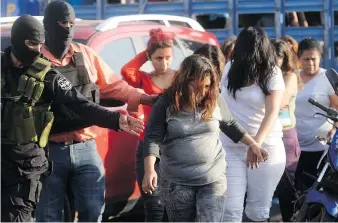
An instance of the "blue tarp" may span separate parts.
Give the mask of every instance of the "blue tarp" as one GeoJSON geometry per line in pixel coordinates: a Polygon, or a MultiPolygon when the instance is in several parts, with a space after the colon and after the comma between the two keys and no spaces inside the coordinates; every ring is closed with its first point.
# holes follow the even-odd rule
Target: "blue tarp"
{"type": "Polygon", "coordinates": [[[43,1],[39,0],[2,0],[1,3],[1,17],[12,16],[19,16],[24,14],[39,15],[40,15],[40,4],[43,1]]]}
{"type": "MultiPolygon", "coordinates": [[[[41,15],[46,4],[47,0],[1,0],[1,17],[12,16],[19,16],[24,14],[28,14],[36,16],[41,15]]],[[[72,5],[91,5],[96,3],[96,0],[65,0],[68,2],[72,5]]]]}

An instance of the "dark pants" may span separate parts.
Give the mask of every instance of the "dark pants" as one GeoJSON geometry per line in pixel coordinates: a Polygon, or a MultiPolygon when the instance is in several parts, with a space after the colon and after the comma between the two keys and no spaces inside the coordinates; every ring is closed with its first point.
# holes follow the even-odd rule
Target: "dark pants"
{"type": "Polygon", "coordinates": [[[42,185],[40,181],[41,175],[48,170],[48,162],[46,158],[44,150],[40,148],[35,144],[31,144],[16,146],[10,146],[1,144],[1,148],[1,216],[1,222],[28,222],[32,221],[32,214],[38,202],[42,185]]]}
{"type": "Polygon", "coordinates": [[[88,141],[67,146],[59,143],[50,143],[50,147],[49,151],[50,157],[54,164],[53,173],[42,182],[44,187],[41,193],[41,197],[36,212],[36,218],[37,222],[61,222],[63,218],[64,202],[67,189],[70,186],[74,200],[73,199],[75,209],[78,213],[78,218],[79,222],[100,222],[102,218],[102,214],[104,210],[105,176],[105,172],[102,159],[98,153],[95,140],[88,140],[88,141]]]}
{"type": "Polygon", "coordinates": [[[227,187],[225,174],[213,183],[201,186],[190,186],[177,184],[166,180],[162,178],[160,182],[160,185],[162,196],[167,214],[170,222],[221,222],[223,219],[223,214],[225,210],[226,188],[227,187]]]}
{"type": "MultiPolygon", "coordinates": [[[[167,220],[167,217],[165,212],[163,203],[161,199],[160,193],[160,189],[158,188],[151,194],[145,194],[142,189],[142,183],[144,175],[144,169],[143,148],[143,141],[139,141],[139,142],[136,153],[136,174],[139,187],[141,191],[142,197],[144,201],[145,219],[146,222],[162,222],[167,220]]],[[[158,164],[156,164],[155,169],[158,175],[159,178],[160,176],[158,170],[158,164]]],[[[158,181],[160,180],[158,177],[158,181]]]]}
{"type": "Polygon", "coordinates": [[[314,182],[314,181],[305,176],[302,175],[303,171],[304,172],[308,173],[316,177],[318,174],[317,165],[323,153],[323,151],[315,152],[310,152],[302,151],[299,160],[295,175],[296,181],[296,185],[297,189],[302,190],[310,188],[314,182]]]}
{"type": "Polygon", "coordinates": [[[275,193],[278,197],[282,216],[284,222],[289,222],[293,214],[293,203],[296,199],[294,182],[295,180],[295,174],[299,158],[301,153],[300,148],[298,141],[298,137],[295,128],[294,128],[283,131],[283,140],[286,152],[286,167],[282,177],[276,189],[275,193]]]}

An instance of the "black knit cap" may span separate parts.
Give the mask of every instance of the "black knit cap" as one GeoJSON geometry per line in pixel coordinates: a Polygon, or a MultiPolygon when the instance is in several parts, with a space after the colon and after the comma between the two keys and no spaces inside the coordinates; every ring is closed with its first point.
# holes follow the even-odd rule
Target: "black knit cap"
{"type": "Polygon", "coordinates": [[[58,21],[68,21],[75,20],[75,12],[72,6],[68,3],[64,1],[56,0],[58,1],[53,1],[48,4],[45,9],[44,14],[44,24],[45,26],[49,24],[46,23],[54,23],[58,21]]]}
{"type": "Polygon", "coordinates": [[[12,47],[11,51],[16,58],[25,66],[28,66],[34,62],[36,58],[41,54],[38,50],[31,49],[26,45],[25,40],[29,40],[37,43],[41,43],[45,41],[45,36],[44,29],[41,23],[35,18],[30,15],[24,15],[16,19],[12,26],[11,35],[11,41],[12,47]]]}
{"type": "Polygon", "coordinates": [[[25,14],[16,19],[12,26],[11,33],[11,39],[12,43],[17,41],[21,41],[30,40],[37,42],[42,42],[45,40],[45,36],[44,29],[41,23],[35,18],[30,15],[26,14],[25,14]]]}

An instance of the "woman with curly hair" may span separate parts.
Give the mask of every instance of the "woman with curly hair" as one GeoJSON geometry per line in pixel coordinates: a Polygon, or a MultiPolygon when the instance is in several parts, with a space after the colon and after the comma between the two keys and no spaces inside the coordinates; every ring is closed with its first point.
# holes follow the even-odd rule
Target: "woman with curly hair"
{"type": "Polygon", "coordinates": [[[218,222],[222,221],[224,208],[226,189],[226,180],[225,175],[226,169],[225,154],[219,139],[219,128],[236,143],[240,141],[249,147],[256,156],[258,162],[263,161],[261,148],[237,123],[232,117],[225,102],[219,96],[218,78],[213,66],[207,58],[197,55],[191,55],[184,60],[174,79],[171,87],[158,100],[155,104],[150,115],[147,126],[144,145],[145,171],[142,188],[145,193],[152,193],[157,186],[158,175],[154,167],[160,159],[160,188],[169,221],[209,221],[218,222]]]}

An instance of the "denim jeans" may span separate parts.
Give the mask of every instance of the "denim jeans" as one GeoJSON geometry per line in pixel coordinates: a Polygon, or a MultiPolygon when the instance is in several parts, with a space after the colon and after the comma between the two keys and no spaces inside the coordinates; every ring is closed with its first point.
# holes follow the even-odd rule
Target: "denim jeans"
{"type": "Polygon", "coordinates": [[[75,209],[78,213],[78,220],[80,221],[100,222],[102,218],[102,214],[104,209],[105,175],[103,163],[101,158],[98,153],[95,140],[88,140],[88,141],[68,146],[56,143],[50,143],[49,148],[50,158],[53,162],[54,165],[52,174],[43,180],[43,188],[40,197],[40,201],[38,204],[36,214],[36,220],[39,222],[59,222],[63,221],[63,214],[65,195],[67,189],[70,185],[72,191],[74,200],[73,200],[75,209]]]}
{"type": "MultiPolygon", "coordinates": [[[[139,142],[136,153],[136,172],[137,180],[142,196],[144,202],[145,220],[147,222],[162,222],[167,220],[166,218],[166,214],[164,210],[164,206],[162,201],[161,199],[160,192],[159,188],[155,188],[157,189],[151,194],[145,194],[142,189],[142,183],[144,175],[144,168],[143,147],[143,141],[139,141],[139,142]]],[[[160,176],[158,170],[158,164],[156,164],[155,169],[158,175],[158,180],[159,182],[160,176]]]]}
{"type": "Polygon", "coordinates": [[[166,180],[162,178],[160,184],[161,192],[163,199],[165,208],[170,222],[222,222],[226,196],[226,188],[227,188],[225,175],[222,175],[216,182],[201,186],[190,186],[177,184],[166,180]]]}

